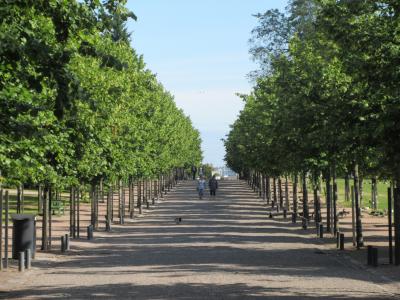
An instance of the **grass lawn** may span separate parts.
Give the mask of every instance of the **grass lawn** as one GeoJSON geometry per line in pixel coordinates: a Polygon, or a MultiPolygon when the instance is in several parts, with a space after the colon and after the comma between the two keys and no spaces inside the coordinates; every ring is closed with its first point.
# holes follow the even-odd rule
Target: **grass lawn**
{"type": "MultiPolygon", "coordinates": [[[[36,191],[24,191],[26,192],[24,196],[24,209],[23,213],[26,214],[32,214],[37,215],[39,214],[38,207],[38,196],[34,194],[38,192],[36,191]]],[[[9,196],[9,214],[11,218],[11,215],[16,213],[17,204],[17,200],[16,191],[12,191],[10,195],[9,196]]],[[[65,209],[69,204],[69,196],[62,195],[62,199],[65,209]]],[[[4,190],[3,193],[3,219],[5,215],[4,207],[5,199],[4,190]]],[[[3,221],[4,223],[4,218],[3,221]]]]}
{"type": "MultiPolygon", "coordinates": [[[[378,210],[382,210],[387,209],[387,190],[390,185],[388,182],[378,181],[377,190],[378,188],[378,197],[377,204],[378,210]]],[[[363,207],[367,207],[372,208],[371,201],[371,179],[364,179],[363,184],[363,199],[361,205],[363,207]]],[[[351,201],[347,202],[345,200],[345,179],[337,179],[338,189],[338,196],[339,204],[347,207],[351,207],[351,201]]],[[[352,186],[354,182],[350,181],[350,186],[352,186]]]]}

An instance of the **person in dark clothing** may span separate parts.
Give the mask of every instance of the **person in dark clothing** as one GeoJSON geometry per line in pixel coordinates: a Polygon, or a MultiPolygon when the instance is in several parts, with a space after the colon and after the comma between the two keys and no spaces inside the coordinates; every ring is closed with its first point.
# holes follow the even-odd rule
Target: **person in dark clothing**
{"type": "Polygon", "coordinates": [[[197,169],[196,166],[192,166],[191,170],[193,179],[194,181],[196,178],[197,169]]]}
{"type": "Polygon", "coordinates": [[[210,196],[216,196],[216,191],[218,188],[218,182],[215,175],[213,175],[211,179],[209,181],[210,196]]]}

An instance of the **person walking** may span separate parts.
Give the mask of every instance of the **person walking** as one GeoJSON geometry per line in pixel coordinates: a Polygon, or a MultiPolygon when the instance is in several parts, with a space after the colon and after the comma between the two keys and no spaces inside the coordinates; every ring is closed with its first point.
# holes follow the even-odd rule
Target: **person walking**
{"type": "Polygon", "coordinates": [[[218,189],[218,182],[216,178],[216,175],[213,175],[211,179],[209,181],[210,196],[214,196],[215,198],[216,194],[216,190],[218,189]]]}
{"type": "Polygon", "coordinates": [[[197,186],[197,190],[199,194],[199,199],[203,199],[202,198],[204,194],[204,192],[206,188],[206,182],[202,175],[198,181],[197,186]]]}
{"type": "Polygon", "coordinates": [[[196,166],[192,166],[191,170],[192,174],[192,177],[194,181],[196,179],[197,167],[196,166]]]}

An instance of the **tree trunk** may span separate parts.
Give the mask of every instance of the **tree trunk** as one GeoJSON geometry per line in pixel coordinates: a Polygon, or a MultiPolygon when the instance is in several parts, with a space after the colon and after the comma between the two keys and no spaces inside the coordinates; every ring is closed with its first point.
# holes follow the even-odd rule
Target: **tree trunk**
{"type": "Polygon", "coordinates": [[[285,176],[285,198],[286,204],[285,202],[286,210],[288,211],[290,210],[289,195],[288,178],[289,177],[285,176]]]}
{"type": "Polygon", "coordinates": [[[274,176],[273,181],[273,206],[276,205],[277,205],[277,194],[276,183],[276,179],[274,176]]]}
{"type": "Polygon", "coordinates": [[[371,180],[371,205],[373,210],[377,210],[378,205],[377,202],[377,196],[378,198],[377,191],[377,178],[375,177],[374,176],[371,180]]]}
{"type": "Polygon", "coordinates": [[[356,243],[357,249],[360,249],[363,245],[362,223],[361,218],[360,194],[359,185],[360,182],[358,170],[358,164],[355,164],[354,169],[354,191],[355,205],[356,225],[356,243]]]}
{"type": "Polygon", "coordinates": [[[326,203],[327,211],[326,216],[327,232],[331,232],[331,197],[331,180],[330,173],[328,170],[328,173],[326,175],[326,203]]]}
{"type": "Polygon", "coordinates": [[[80,236],[80,205],[81,193],[83,193],[84,192],[80,190],[82,189],[78,186],[76,196],[77,196],[76,201],[76,219],[77,223],[76,230],[76,235],[78,239],[80,236]]]}
{"type": "Polygon", "coordinates": [[[21,212],[21,194],[22,196],[21,189],[21,185],[19,185],[21,184],[17,185],[17,193],[16,206],[16,210],[17,214],[20,214],[21,212]]]}
{"type": "Polygon", "coordinates": [[[356,229],[355,222],[356,218],[355,213],[355,205],[354,190],[354,186],[351,186],[351,195],[352,213],[352,234],[353,246],[356,246],[356,229]]]}
{"type": "Polygon", "coordinates": [[[106,231],[107,231],[111,230],[111,226],[112,220],[111,216],[112,214],[112,207],[111,209],[113,193],[112,186],[110,186],[108,191],[107,200],[106,217],[106,231]]]}
{"type": "Polygon", "coordinates": [[[307,177],[307,172],[304,171],[303,174],[303,216],[308,222],[309,218],[309,214],[308,197],[307,184],[307,180],[306,175],[307,177]]]}
{"type": "Polygon", "coordinates": [[[75,215],[74,211],[75,205],[74,203],[75,199],[75,191],[74,187],[71,186],[70,189],[70,236],[73,238],[75,238],[75,231],[74,227],[75,223],[74,219],[75,215]]]}
{"type": "Polygon", "coordinates": [[[350,201],[350,187],[349,176],[346,172],[345,179],[345,201],[348,202],[350,201]]]}
{"type": "Polygon", "coordinates": [[[90,192],[91,208],[91,220],[90,222],[93,227],[94,227],[95,223],[95,188],[94,184],[91,184],[90,188],[90,192]]]}
{"type": "Polygon", "coordinates": [[[52,188],[53,187],[49,186],[49,204],[48,211],[49,209],[48,220],[48,250],[51,250],[52,236],[52,209],[53,195],[52,188]]]}
{"type": "Polygon", "coordinates": [[[388,189],[388,247],[389,263],[392,264],[393,264],[393,241],[392,222],[392,206],[393,192],[392,183],[391,185],[388,189]]]}
{"type": "Polygon", "coordinates": [[[395,234],[394,243],[394,254],[395,264],[396,266],[400,265],[400,185],[398,180],[396,183],[396,187],[394,190],[394,236],[395,234]]]}
{"type": "Polygon", "coordinates": [[[48,215],[49,211],[48,198],[48,185],[46,184],[44,188],[43,198],[43,202],[42,221],[42,233],[41,250],[46,251],[48,250],[48,215]]]}
{"type": "Polygon", "coordinates": [[[362,207],[364,199],[364,181],[362,176],[360,174],[359,176],[359,189],[360,207],[362,207]]]}
{"type": "Polygon", "coordinates": [[[282,182],[280,177],[278,177],[278,185],[279,201],[279,207],[282,208],[283,206],[283,199],[282,186],[282,182]]]}
{"type": "Polygon", "coordinates": [[[336,174],[336,168],[337,167],[333,166],[333,175],[332,179],[333,187],[333,231],[335,235],[338,230],[338,224],[337,207],[338,193],[337,189],[336,174]]]}
{"type": "Polygon", "coordinates": [[[298,193],[297,189],[298,185],[298,175],[296,174],[294,175],[293,192],[293,211],[296,217],[297,217],[298,207],[298,197],[297,193],[298,193]]]}

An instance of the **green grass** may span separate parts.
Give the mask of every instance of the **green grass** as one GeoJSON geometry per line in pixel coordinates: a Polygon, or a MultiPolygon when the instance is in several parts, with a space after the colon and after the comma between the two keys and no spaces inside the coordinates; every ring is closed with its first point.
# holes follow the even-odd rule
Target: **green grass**
{"type": "MultiPolygon", "coordinates": [[[[378,191],[378,195],[377,206],[378,210],[382,210],[387,209],[387,189],[389,186],[388,182],[379,181],[377,187],[378,191]]],[[[364,179],[363,184],[363,199],[361,205],[363,207],[367,207],[372,208],[371,201],[371,179],[364,179]]],[[[351,201],[345,202],[345,179],[337,179],[338,189],[338,200],[340,205],[347,207],[351,207],[351,201]]],[[[350,180],[350,186],[353,186],[353,181],[350,180]]]]}
{"type": "MultiPolygon", "coordinates": [[[[32,214],[37,215],[39,214],[38,207],[38,196],[24,195],[24,209],[23,213],[26,214],[32,214]]],[[[15,195],[10,195],[9,198],[9,216],[11,217],[12,214],[16,214],[18,212],[16,211],[17,205],[17,196],[15,195]]],[[[64,206],[66,209],[69,203],[69,202],[65,196],[63,196],[62,199],[64,206]]],[[[4,193],[3,196],[3,219],[5,215],[4,206],[5,199],[4,198],[4,193]]]]}

